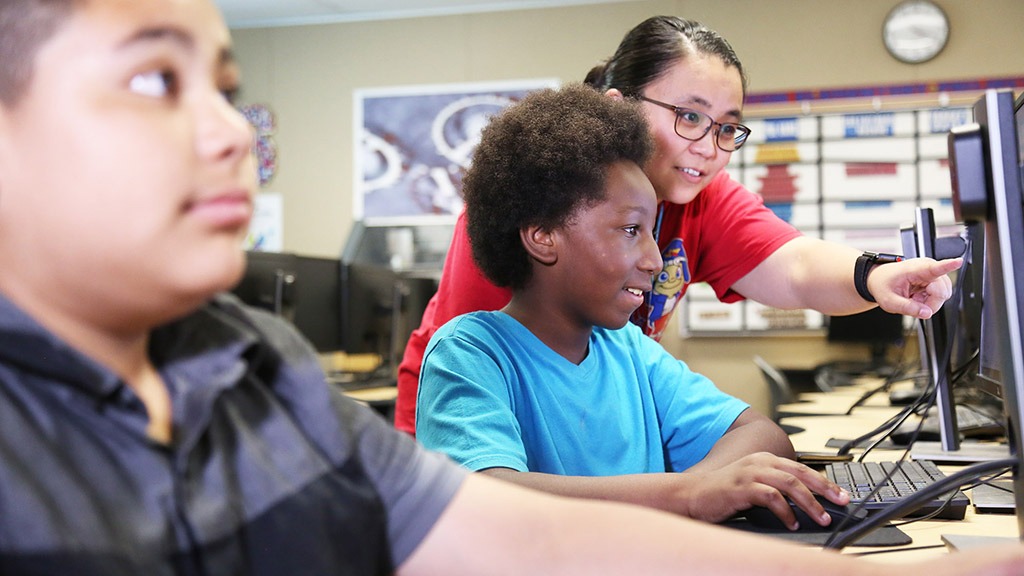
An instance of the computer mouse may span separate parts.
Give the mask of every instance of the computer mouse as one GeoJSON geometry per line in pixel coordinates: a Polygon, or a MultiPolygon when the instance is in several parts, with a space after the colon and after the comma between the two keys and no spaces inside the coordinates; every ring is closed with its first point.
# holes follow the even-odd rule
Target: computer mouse
{"type": "MultiPolygon", "coordinates": [[[[795,515],[800,526],[798,531],[831,531],[845,521],[844,527],[851,527],[867,517],[867,511],[863,509],[856,510],[856,504],[850,504],[845,506],[836,504],[819,495],[814,496],[831,517],[833,521],[827,526],[821,526],[791,500],[787,500],[795,515]]],[[[788,530],[781,520],[767,507],[753,507],[741,513],[753,526],[766,529],[788,530]]]]}

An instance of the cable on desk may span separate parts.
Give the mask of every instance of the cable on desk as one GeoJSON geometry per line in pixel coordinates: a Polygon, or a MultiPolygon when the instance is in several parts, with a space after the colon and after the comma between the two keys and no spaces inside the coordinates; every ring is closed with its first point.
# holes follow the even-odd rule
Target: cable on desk
{"type": "MultiPolygon", "coordinates": [[[[914,411],[918,404],[924,397],[908,407],[899,414],[899,418],[893,423],[884,429],[884,433],[867,446],[858,458],[858,461],[863,461],[867,455],[883,441],[891,435],[893,431],[899,428],[914,411]]],[[[911,436],[904,454],[899,461],[903,461],[909,453],[909,447],[912,446],[923,427],[924,422],[923,418],[918,424],[911,436]]],[[[934,405],[935,399],[935,394],[931,393],[927,402],[928,406],[934,405]]]]}
{"type": "Polygon", "coordinates": [[[1010,471],[1004,471],[1001,473],[994,474],[988,478],[978,480],[965,488],[969,489],[984,485],[995,490],[1012,494],[1014,491],[1012,488],[992,483],[1006,475],[1010,471]]]}
{"type": "MultiPolygon", "coordinates": [[[[840,455],[848,454],[852,449],[863,442],[881,434],[878,438],[867,447],[860,457],[861,462],[867,454],[903,424],[911,414],[915,414],[922,405],[926,405],[925,411],[935,404],[937,389],[930,385],[922,391],[920,395],[915,401],[901,409],[898,413],[892,416],[876,428],[844,444],[837,452],[840,455]]],[[[947,362],[952,349],[952,338],[949,338],[945,350],[945,362],[947,362]]],[[[923,420],[914,431],[911,440],[916,440],[917,436],[923,425],[923,420]]],[[[954,330],[950,330],[950,335],[954,334],[954,330]]]]}
{"type": "Polygon", "coordinates": [[[980,477],[996,471],[1003,471],[1013,468],[1016,464],[1016,458],[1006,458],[997,460],[979,463],[963,469],[938,481],[907,497],[863,520],[847,530],[841,532],[842,524],[832,533],[824,545],[825,549],[839,550],[880,527],[887,522],[919,507],[924,503],[950,491],[954,491],[980,477]]]}
{"type": "MultiPolygon", "coordinates": [[[[910,441],[899,458],[894,462],[898,465],[889,470],[881,480],[877,482],[872,490],[854,507],[854,512],[858,511],[881,490],[892,477],[899,465],[906,461],[915,440],[923,425],[923,419],[918,424],[911,436],[910,441]]],[[[916,509],[920,504],[939,497],[945,492],[941,490],[933,490],[934,485],[893,504],[893,506],[900,506],[900,514],[893,516],[888,514],[887,518],[897,517],[905,512],[909,512],[916,509]],[[915,503],[914,507],[907,507],[903,506],[905,500],[913,500],[915,503]],[[929,494],[927,498],[920,496],[921,493],[929,494]]],[[[942,513],[956,495],[956,489],[950,491],[945,500],[945,504],[929,514],[894,524],[894,526],[900,526],[932,518],[942,513]]],[[[866,449],[858,460],[863,462],[865,455],[869,452],[891,432],[903,422],[912,410],[904,410],[899,414],[900,418],[887,432],[866,449]]],[[[843,531],[852,519],[848,515],[833,531],[830,541],[843,531]]],[[[961,472],[975,471],[967,474],[973,478],[980,477],[986,473],[987,468],[980,469],[973,467],[961,472]]],[[[1010,468],[1001,468],[995,473],[981,482],[987,482],[1005,473],[1010,468]]],[[[929,395],[928,406],[933,405],[935,398],[934,391],[929,395]]],[[[862,524],[872,520],[868,519],[853,527],[852,531],[862,524]]],[[[913,405],[917,405],[923,398],[913,405]]],[[[890,421],[896,419],[891,417],[890,421]]],[[[1007,460],[1012,463],[1012,459],[1007,460]]]]}
{"type": "MultiPolygon", "coordinates": [[[[915,405],[923,400],[926,395],[929,395],[929,390],[924,390],[920,398],[912,404],[904,407],[896,414],[890,417],[880,425],[872,430],[846,443],[838,449],[837,454],[842,455],[848,454],[852,449],[860,445],[861,443],[874,437],[880,433],[884,432],[880,439],[871,445],[868,450],[876,445],[904,422],[913,412],[915,405]]],[[[934,397],[933,393],[930,397],[934,397]]]]}
{"type": "MultiPolygon", "coordinates": [[[[845,415],[851,415],[854,409],[862,405],[869,399],[880,392],[887,391],[891,388],[894,383],[903,380],[907,378],[907,347],[902,347],[899,361],[892,371],[884,380],[882,384],[867,391],[850,406],[845,413],[845,415]]],[[[909,328],[905,331],[904,338],[908,337],[911,331],[916,329],[909,328]]]]}
{"type": "Polygon", "coordinates": [[[934,544],[932,545],[925,545],[913,547],[892,547],[883,549],[852,553],[848,554],[851,556],[856,556],[860,557],[865,556],[898,552],[903,552],[934,549],[937,548],[945,548],[945,544],[934,544]]]}
{"type": "Polygon", "coordinates": [[[896,522],[891,525],[897,527],[912,524],[918,522],[932,519],[944,512],[948,507],[957,494],[956,490],[950,492],[941,506],[940,506],[930,513],[919,517],[915,517],[906,519],[901,522],[896,522]]]}

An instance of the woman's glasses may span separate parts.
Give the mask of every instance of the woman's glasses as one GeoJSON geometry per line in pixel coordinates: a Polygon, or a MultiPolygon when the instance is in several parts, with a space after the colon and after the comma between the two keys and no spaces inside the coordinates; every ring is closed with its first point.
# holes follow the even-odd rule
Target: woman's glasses
{"type": "Polygon", "coordinates": [[[739,149],[745,142],[751,131],[748,127],[737,123],[723,123],[717,122],[703,112],[675,106],[640,95],[638,98],[674,112],[676,117],[674,128],[677,135],[687,140],[696,141],[704,137],[712,128],[717,126],[715,141],[717,146],[725,152],[733,152],[739,149]]]}

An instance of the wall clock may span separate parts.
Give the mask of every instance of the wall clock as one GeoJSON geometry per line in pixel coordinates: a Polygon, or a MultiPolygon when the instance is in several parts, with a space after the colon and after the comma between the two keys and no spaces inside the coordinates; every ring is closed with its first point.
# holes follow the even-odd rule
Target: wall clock
{"type": "Polygon", "coordinates": [[[948,42],[950,30],[949,21],[943,10],[931,0],[906,0],[896,5],[885,18],[883,29],[883,38],[884,44],[889,53],[902,62],[914,64],[925,62],[939,54],[948,42]]]}

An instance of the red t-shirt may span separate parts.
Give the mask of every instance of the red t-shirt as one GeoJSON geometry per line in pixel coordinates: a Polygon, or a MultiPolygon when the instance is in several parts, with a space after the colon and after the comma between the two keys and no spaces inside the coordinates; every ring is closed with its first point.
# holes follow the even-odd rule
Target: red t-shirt
{"type": "MultiPolygon", "coordinates": [[[[744,298],[730,287],[786,242],[801,234],[763,205],[761,197],[749,191],[722,171],[692,202],[685,204],[662,203],[658,239],[664,261],[663,270],[657,277],[645,304],[635,312],[632,319],[647,335],[659,340],[687,286],[694,282],[707,282],[722,302],[735,302],[744,298]]],[[[419,328],[412,332],[398,370],[395,427],[411,434],[415,434],[415,408],[419,374],[425,347],[436,329],[455,316],[472,311],[501,309],[510,301],[512,291],[492,285],[483,275],[473,260],[463,213],[458,217],[437,292],[426,306],[419,328]]]]}

